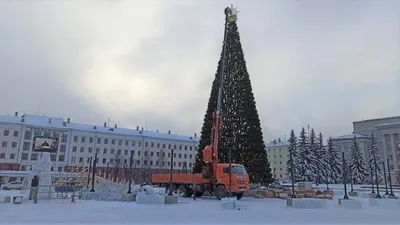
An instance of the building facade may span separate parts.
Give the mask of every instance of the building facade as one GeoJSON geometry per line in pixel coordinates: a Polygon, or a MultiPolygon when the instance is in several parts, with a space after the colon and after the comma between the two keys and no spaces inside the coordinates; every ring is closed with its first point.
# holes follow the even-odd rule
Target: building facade
{"type": "Polygon", "coordinates": [[[387,160],[389,160],[389,165],[391,178],[394,183],[400,183],[400,138],[399,140],[400,132],[400,116],[396,117],[382,118],[358,121],[353,122],[353,134],[332,138],[335,144],[339,150],[348,154],[352,142],[352,138],[356,135],[357,141],[362,149],[366,160],[366,168],[368,168],[368,147],[370,144],[370,139],[372,132],[377,140],[377,144],[379,148],[381,157],[387,164],[387,160]]]}
{"type": "Polygon", "coordinates": [[[110,127],[105,123],[101,126],[74,123],[68,118],[65,122],[63,118],[33,115],[24,115],[20,118],[16,112],[15,116],[0,116],[0,170],[20,170],[29,171],[37,162],[41,152],[34,150],[40,148],[38,142],[48,140],[53,143],[54,151],[51,151],[52,171],[71,171],[86,167],[90,164],[91,160],[97,153],[97,173],[111,173],[122,179],[127,173],[131,153],[133,157],[132,167],[134,171],[134,177],[140,177],[148,182],[151,173],[165,173],[170,171],[171,155],[173,149],[173,166],[174,172],[191,172],[194,163],[199,141],[195,133],[192,137],[166,133],[146,131],[142,128],[130,129],[120,128],[115,125],[110,127]]]}
{"type": "Polygon", "coordinates": [[[265,143],[265,147],[267,152],[268,160],[269,160],[272,173],[275,178],[276,179],[280,181],[288,180],[288,177],[286,169],[287,167],[287,162],[289,159],[289,154],[288,149],[289,143],[278,138],[278,140],[274,140],[268,143],[265,143]]]}

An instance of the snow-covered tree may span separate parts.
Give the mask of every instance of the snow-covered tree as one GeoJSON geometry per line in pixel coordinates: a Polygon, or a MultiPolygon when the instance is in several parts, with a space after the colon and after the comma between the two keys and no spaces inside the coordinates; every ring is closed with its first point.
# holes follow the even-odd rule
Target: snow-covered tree
{"type": "Polygon", "coordinates": [[[289,154],[288,156],[289,160],[287,162],[287,174],[290,179],[291,179],[292,159],[293,159],[294,170],[293,172],[294,176],[294,180],[297,181],[299,180],[299,176],[298,157],[299,156],[297,146],[297,136],[296,138],[293,128],[290,133],[290,137],[288,141],[289,143],[288,150],[289,154]]]}
{"type": "MultiPolygon", "coordinates": [[[[325,160],[326,156],[327,158],[326,149],[323,142],[323,136],[321,132],[320,132],[316,143],[314,148],[313,148],[316,161],[315,162],[316,167],[315,176],[316,184],[318,184],[324,182],[325,173],[327,168],[326,163],[327,161],[325,160]]],[[[313,129],[312,132],[313,134],[313,129]]]]}
{"type": "Polygon", "coordinates": [[[332,183],[341,183],[343,179],[342,174],[342,166],[340,154],[335,147],[331,138],[328,139],[326,154],[325,152],[326,157],[324,157],[325,164],[326,168],[324,173],[325,175],[325,182],[332,183]]]}
{"type": "Polygon", "coordinates": [[[354,136],[352,145],[351,146],[350,156],[349,161],[349,167],[350,171],[349,171],[353,180],[353,183],[361,183],[365,181],[368,173],[365,167],[364,158],[359,146],[357,142],[356,136],[354,136]]]}
{"type": "Polygon", "coordinates": [[[315,156],[312,152],[310,148],[309,142],[304,127],[303,127],[299,136],[298,144],[299,158],[298,156],[299,163],[298,161],[299,167],[299,175],[301,180],[304,181],[313,181],[315,177],[316,166],[315,163],[315,156]]]}
{"type": "Polygon", "coordinates": [[[376,170],[377,171],[378,175],[379,182],[381,182],[382,178],[382,161],[379,155],[379,149],[376,142],[377,142],[375,136],[374,138],[374,134],[372,132],[371,141],[371,142],[368,149],[368,154],[369,170],[370,174],[372,172],[374,176],[373,177],[374,181],[376,179],[376,170]],[[376,168],[377,170],[374,169],[376,168]]]}

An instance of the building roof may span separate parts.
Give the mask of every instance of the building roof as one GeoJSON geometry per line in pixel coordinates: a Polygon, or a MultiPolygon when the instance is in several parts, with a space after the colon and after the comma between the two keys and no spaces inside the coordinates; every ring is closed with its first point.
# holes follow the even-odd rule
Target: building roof
{"type": "Polygon", "coordinates": [[[64,120],[63,118],[37,115],[24,114],[24,115],[20,117],[14,116],[4,115],[0,115],[0,123],[24,124],[27,125],[45,127],[59,129],[69,129],[81,131],[96,132],[104,133],[109,134],[124,135],[135,136],[147,137],[151,138],[183,141],[194,142],[198,142],[200,138],[194,137],[181,135],[156,132],[150,131],[144,131],[133,129],[108,127],[93,125],[69,122],[64,120]]]}
{"type": "Polygon", "coordinates": [[[289,144],[290,143],[286,141],[274,142],[272,141],[268,143],[265,143],[265,146],[266,148],[271,147],[279,147],[288,146],[289,144]]]}
{"type": "Polygon", "coordinates": [[[378,121],[382,120],[395,119],[400,119],[400,116],[395,116],[391,117],[387,117],[381,118],[370,119],[358,121],[354,121],[353,123],[361,123],[365,122],[378,121]]]}
{"type": "Polygon", "coordinates": [[[358,138],[369,138],[368,136],[356,133],[354,133],[352,134],[343,135],[336,137],[331,137],[331,139],[353,139],[355,135],[357,139],[358,138]]]}
{"type": "Polygon", "coordinates": [[[375,127],[380,128],[380,127],[395,126],[399,126],[400,124],[400,122],[395,122],[391,123],[386,123],[375,125],[375,127]]]}

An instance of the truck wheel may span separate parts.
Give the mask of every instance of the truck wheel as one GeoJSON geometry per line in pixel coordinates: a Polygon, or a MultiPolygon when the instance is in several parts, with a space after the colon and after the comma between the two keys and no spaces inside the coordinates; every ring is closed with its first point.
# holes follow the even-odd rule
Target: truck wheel
{"type": "Polygon", "coordinates": [[[204,192],[196,192],[195,194],[197,198],[199,198],[203,196],[204,192]]]}
{"type": "Polygon", "coordinates": [[[170,190],[171,189],[173,193],[177,190],[177,188],[175,184],[172,184],[170,188],[169,184],[166,190],[167,191],[167,195],[168,194],[170,190]]]}
{"type": "Polygon", "coordinates": [[[243,192],[239,192],[241,193],[234,193],[234,196],[238,199],[236,200],[240,200],[243,196],[243,192]]]}
{"type": "Polygon", "coordinates": [[[191,193],[190,189],[189,191],[186,185],[181,185],[179,186],[179,190],[181,193],[181,197],[185,197],[186,198],[190,197],[192,193],[191,193]]]}
{"type": "Polygon", "coordinates": [[[214,193],[218,200],[220,200],[225,197],[226,197],[227,191],[226,193],[226,188],[222,185],[218,185],[215,190],[214,193]]]}

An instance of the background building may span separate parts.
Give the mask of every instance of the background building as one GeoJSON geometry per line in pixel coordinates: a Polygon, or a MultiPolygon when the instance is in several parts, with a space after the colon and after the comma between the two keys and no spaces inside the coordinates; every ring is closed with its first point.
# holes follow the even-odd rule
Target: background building
{"type": "Polygon", "coordinates": [[[265,146],[270,164],[271,169],[274,177],[280,181],[289,179],[288,178],[288,176],[286,172],[287,162],[289,159],[289,154],[288,149],[289,143],[278,138],[277,140],[274,140],[269,143],[265,143],[265,146]]]}
{"type": "MultiPolygon", "coordinates": [[[[382,118],[358,121],[353,122],[353,134],[337,137],[333,137],[334,143],[339,150],[348,154],[351,144],[352,139],[356,134],[357,141],[362,149],[365,157],[368,158],[368,147],[370,143],[370,138],[373,132],[377,139],[377,143],[380,150],[380,154],[381,158],[387,162],[386,160],[389,159],[389,163],[391,178],[394,183],[400,183],[400,142],[399,138],[400,132],[400,116],[396,117],[382,118]]],[[[368,169],[368,160],[366,160],[366,165],[368,169]]]]}
{"type": "Polygon", "coordinates": [[[151,173],[167,173],[170,168],[171,150],[174,149],[174,160],[173,167],[176,173],[185,172],[191,172],[194,162],[199,140],[195,133],[192,137],[173,134],[169,131],[165,133],[147,131],[142,128],[131,129],[119,128],[116,124],[110,128],[105,122],[102,126],[74,123],[68,118],[65,122],[62,118],[33,115],[24,115],[20,118],[16,112],[14,116],[0,116],[0,170],[22,170],[27,171],[32,170],[32,166],[36,164],[40,153],[34,150],[40,148],[42,143],[46,140],[52,145],[51,159],[53,164],[52,171],[70,171],[88,166],[92,157],[97,153],[97,173],[111,173],[122,180],[127,173],[131,151],[133,155],[134,178],[148,183],[151,173]]]}

